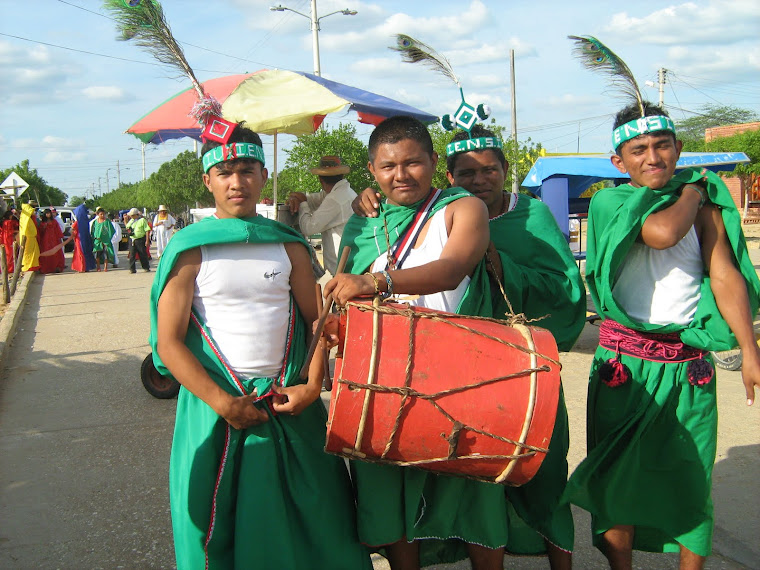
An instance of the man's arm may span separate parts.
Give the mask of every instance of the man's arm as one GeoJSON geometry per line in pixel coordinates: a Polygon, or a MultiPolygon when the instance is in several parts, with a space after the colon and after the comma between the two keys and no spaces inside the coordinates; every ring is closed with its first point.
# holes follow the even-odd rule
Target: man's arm
{"type": "Polygon", "coordinates": [[[681,195],[677,201],[669,207],[649,215],[644,222],[640,235],[640,240],[646,245],[654,249],[666,249],[675,245],[682,239],[694,224],[700,205],[702,195],[695,185],[687,184],[682,188],[681,195]]]}
{"type": "MultiPolygon", "coordinates": [[[[305,321],[310,324],[318,319],[316,296],[316,282],[312,268],[310,254],[303,244],[297,242],[285,243],[286,251],[290,259],[292,268],[290,280],[291,290],[297,305],[305,321]]],[[[322,350],[316,350],[310,364],[307,384],[299,384],[282,388],[274,388],[278,395],[273,398],[273,407],[276,412],[297,415],[318,398],[321,390],[324,366],[324,356],[322,350]]],[[[313,335],[310,326],[307,336],[307,346],[311,343],[313,335]]]]}
{"type": "Polygon", "coordinates": [[[302,202],[299,207],[298,214],[299,226],[303,234],[307,236],[322,232],[340,223],[341,205],[329,194],[322,202],[320,206],[315,210],[310,207],[307,202],[302,202]]]}
{"type": "Polygon", "coordinates": [[[143,218],[145,225],[146,229],[145,240],[146,249],[150,247],[150,243],[151,231],[152,231],[151,227],[145,219],[143,218]]]}
{"type": "MultiPolygon", "coordinates": [[[[485,255],[489,242],[488,212],[486,206],[480,199],[473,197],[465,197],[450,203],[447,208],[446,215],[449,238],[438,260],[414,268],[389,271],[393,284],[393,293],[416,294],[422,295],[455,289],[466,276],[470,275],[478,263],[485,255]]],[[[357,296],[375,294],[374,280],[368,275],[339,274],[325,286],[325,296],[332,294],[337,303],[342,304],[357,296]]],[[[381,290],[387,290],[387,284],[381,273],[375,276],[382,285],[381,290]]]]}
{"type": "Polygon", "coordinates": [[[746,392],[748,405],[752,405],[754,398],[754,390],[756,386],[760,389],[760,349],[756,342],[746,284],[742,274],[736,267],[719,208],[706,204],[697,215],[697,226],[701,230],[702,252],[703,261],[711,279],[711,286],[719,311],[736,337],[743,352],[742,377],[746,392]]]}
{"type": "Polygon", "coordinates": [[[189,321],[195,282],[201,263],[201,251],[196,248],[181,254],[169,277],[158,303],[158,322],[157,351],[161,359],[172,374],[183,386],[207,404],[234,428],[241,429],[267,421],[268,414],[254,406],[255,392],[249,395],[237,397],[230,395],[211,379],[206,370],[184,343],[189,321]]]}

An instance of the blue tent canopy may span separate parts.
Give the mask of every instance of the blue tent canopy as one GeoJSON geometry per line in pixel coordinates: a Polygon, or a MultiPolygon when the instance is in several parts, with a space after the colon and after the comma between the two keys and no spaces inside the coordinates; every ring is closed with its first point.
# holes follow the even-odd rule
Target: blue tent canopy
{"type": "MultiPolygon", "coordinates": [[[[611,180],[621,183],[627,182],[630,178],[620,173],[611,163],[609,154],[600,154],[596,155],[583,155],[539,157],[521,185],[541,197],[544,182],[555,177],[567,179],[567,192],[569,198],[577,198],[591,185],[602,180],[611,180]]],[[[743,152],[691,153],[683,152],[677,164],[677,169],[692,167],[705,167],[713,171],[732,171],[737,164],[751,162],[743,152]]]]}
{"type": "MultiPolygon", "coordinates": [[[[569,239],[569,202],[575,200],[591,185],[602,180],[611,180],[617,185],[628,182],[630,178],[617,170],[611,162],[609,153],[595,155],[579,155],[539,157],[521,185],[530,190],[544,201],[552,212],[565,236],[569,239]]],[[[683,152],[677,164],[677,170],[692,167],[707,168],[713,171],[733,171],[737,164],[751,162],[743,152],[691,153],[683,152]]]]}

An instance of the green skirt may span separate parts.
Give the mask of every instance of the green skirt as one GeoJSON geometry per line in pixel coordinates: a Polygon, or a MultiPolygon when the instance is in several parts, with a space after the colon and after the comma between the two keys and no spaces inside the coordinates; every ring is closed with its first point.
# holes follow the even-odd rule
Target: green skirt
{"type": "Polygon", "coordinates": [[[601,534],[618,524],[635,526],[634,549],[655,552],[678,552],[680,544],[702,557],[711,554],[713,512],[711,493],[711,475],[716,452],[717,426],[716,386],[714,378],[702,387],[689,384],[686,363],[662,363],[621,355],[620,360],[631,371],[632,380],[612,389],[599,379],[598,370],[603,363],[616,356],[613,352],[598,346],[590,375],[587,430],[588,456],[578,467],[568,482],[565,499],[592,513],[592,528],[595,546],[601,547],[601,534]]]}
{"type": "Polygon", "coordinates": [[[179,569],[274,568],[288,570],[322,568],[353,570],[372,568],[368,550],[359,543],[356,532],[354,500],[344,461],[324,453],[326,412],[319,398],[298,416],[270,415],[269,422],[244,430],[233,429],[206,404],[182,387],[179,397],[170,468],[171,507],[177,565],[179,569]]]}
{"type": "Polygon", "coordinates": [[[438,475],[421,470],[356,461],[350,463],[357,496],[358,527],[360,540],[375,550],[382,551],[382,546],[402,540],[420,540],[420,561],[422,566],[455,562],[467,558],[466,544],[471,543],[493,548],[505,547],[509,552],[517,554],[541,554],[546,552],[544,537],[565,550],[572,550],[574,527],[569,505],[559,503],[567,477],[568,430],[565,403],[561,396],[554,431],[550,445],[551,450],[534,479],[523,487],[515,488],[444,475],[438,475]]]}

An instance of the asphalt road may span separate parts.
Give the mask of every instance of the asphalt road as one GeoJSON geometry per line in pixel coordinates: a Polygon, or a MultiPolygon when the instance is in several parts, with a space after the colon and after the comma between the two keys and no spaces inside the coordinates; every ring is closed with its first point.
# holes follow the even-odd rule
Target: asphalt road
{"type": "MultiPolygon", "coordinates": [[[[154,273],[130,274],[123,268],[102,273],[37,276],[30,285],[16,335],[0,375],[0,568],[173,568],[173,553],[168,501],[168,463],[175,402],[154,399],[143,389],[139,377],[140,365],[147,352],[149,290],[154,273]]],[[[721,419],[714,482],[716,509],[715,555],[708,560],[708,569],[760,567],[760,508],[756,479],[760,470],[760,403],[747,410],[738,373],[720,371],[718,380],[721,419]]],[[[562,354],[564,382],[571,423],[571,467],[581,460],[584,450],[585,392],[586,376],[598,329],[588,324],[574,352],[562,354]]],[[[606,568],[605,560],[590,544],[587,514],[576,511],[576,568],[606,568]]],[[[634,561],[637,568],[677,568],[677,559],[672,556],[637,553],[634,561]]],[[[505,558],[505,568],[549,568],[545,558],[505,558]]],[[[376,556],[375,568],[388,568],[386,561],[376,556]]],[[[466,562],[445,568],[470,568],[466,562]]]]}

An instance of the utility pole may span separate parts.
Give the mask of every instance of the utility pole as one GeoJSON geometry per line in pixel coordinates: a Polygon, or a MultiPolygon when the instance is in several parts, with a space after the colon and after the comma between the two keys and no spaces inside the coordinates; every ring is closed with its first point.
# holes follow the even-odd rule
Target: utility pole
{"type": "Polygon", "coordinates": [[[659,106],[662,108],[664,104],[664,86],[666,81],[666,77],[667,71],[665,68],[659,68],[658,73],[659,95],[659,106]]]}
{"type": "Polygon", "coordinates": [[[142,160],[142,179],[146,181],[146,177],[145,156],[145,149],[146,143],[142,142],[141,144],[142,160]]]}
{"type": "Polygon", "coordinates": [[[116,166],[117,172],[117,189],[120,188],[120,167],[119,160],[117,160],[117,168],[116,166]]]}
{"type": "Polygon", "coordinates": [[[513,172],[512,189],[514,193],[519,192],[519,186],[517,166],[517,159],[516,161],[518,147],[517,140],[517,128],[516,123],[517,119],[516,112],[516,100],[515,77],[515,63],[514,61],[515,53],[514,49],[510,49],[511,93],[512,132],[512,138],[514,143],[515,153],[512,168],[513,172]]]}
{"type": "Polygon", "coordinates": [[[101,177],[98,177],[98,194],[99,196],[102,195],[101,181],[101,177]]]}

